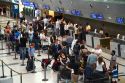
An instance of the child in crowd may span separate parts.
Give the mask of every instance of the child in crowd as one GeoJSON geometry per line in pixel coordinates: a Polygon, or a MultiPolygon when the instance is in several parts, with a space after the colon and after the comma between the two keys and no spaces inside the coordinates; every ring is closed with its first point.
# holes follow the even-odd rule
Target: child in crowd
{"type": "Polygon", "coordinates": [[[118,83],[118,69],[116,64],[114,67],[113,65],[112,76],[112,83],[118,83]]]}

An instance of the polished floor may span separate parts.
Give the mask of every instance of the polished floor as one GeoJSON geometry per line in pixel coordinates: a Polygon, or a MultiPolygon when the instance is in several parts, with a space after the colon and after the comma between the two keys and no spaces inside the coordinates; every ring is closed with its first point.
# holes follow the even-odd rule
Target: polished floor
{"type": "MultiPolygon", "coordinates": [[[[16,71],[20,73],[22,73],[23,80],[22,83],[57,83],[57,72],[53,72],[50,67],[52,66],[50,64],[48,68],[47,67],[47,71],[46,73],[48,81],[45,82],[41,80],[44,78],[44,72],[42,68],[41,67],[41,62],[37,61],[37,60],[35,61],[36,69],[36,73],[33,73],[27,72],[25,67],[26,67],[26,65],[24,66],[21,66],[21,60],[19,59],[19,55],[17,55],[18,60],[17,58],[15,61],[14,56],[15,58],[14,54],[15,55],[14,53],[8,54],[8,50],[5,41],[3,44],[4,50],[1,50],[0,51],[0,60],[3,60],[7,65],[8,63],[9,67],[16,71]]],[[[20,83],[20,76],[16,73],[13,72],[13,80],[14,82],[12,83],[20,83]]],[[[36,58],[40,60],[44,58],[47,58],[48,57],[46,53],[42,53],[41,51],[41,56],[37,56],[38,54],[37,50],[35,54],[36,56],[36,58]]],[[[10,72],[9,68],[7,68],[4,64],[4,68],[5,76],[11,77],[10,76],[10,72]]],[[[124,76],[125,72],[125,66],[120,66],[119,64],[119,72],[122,76],[122,73],[124,76]]],[[[1,23],[1,22],[5,22],[6,24],[7,20],[11,20],[15,21],[12,19],[11,19],[4,17],[0,17],[1,18],[3,19],[0,19],[0,25],[1,23]]],[[[117,62],[124,65],[125,63],[125,59],[119,58],[118,56],[117,62]]],[[[101,55],[106,58],[109,59],[111,58],[111,55],[108,54],[103,52],[101,55]]],[[[125,83],[125,77],[123,76],[118,78],[120,78],[120,79],[119,83],[125,83]]],[[[0,76],[2,76],[2,70],[1,72],[2,68],[1,63],[0,61],[0,76]]],[[[107,69],[108,67],[110,62],[109,61],[105,59],[106,65],[107,63],[107,69]]],[[[0,49],[1,49],[1,42],[3,41],[0,41],[0,49]]],[[[90,50],[93,48],[86,47],[90,50]]],[[[25,60],[25,64],[26,64],[27,60],[25,60]]],[[[12,22],[11,24],[13,24],[12,22]]],[[[60,83],[62,83],[61,81],[60,83]]]]}

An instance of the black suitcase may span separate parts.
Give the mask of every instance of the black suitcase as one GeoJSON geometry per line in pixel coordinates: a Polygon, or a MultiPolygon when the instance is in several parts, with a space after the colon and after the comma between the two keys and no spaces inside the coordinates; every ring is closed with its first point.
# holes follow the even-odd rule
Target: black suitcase
{"type": "Polygon", "coordinates": [[[34,65],[33,59],[28,59],[27,63],[26,70],[29,71],[33,70],[35,66],[34,65]]]}

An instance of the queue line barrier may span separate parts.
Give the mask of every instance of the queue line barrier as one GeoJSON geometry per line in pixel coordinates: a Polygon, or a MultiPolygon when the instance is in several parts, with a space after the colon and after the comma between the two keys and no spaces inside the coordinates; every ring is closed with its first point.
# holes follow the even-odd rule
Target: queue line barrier
{"type": "Polygon", "coordinates": [[[0,78],[6,78],[8,76],[5,76],[5,71],[4,67],[6,66],[8,69],[9,67],[10,72],[10,76],[12,79],[13,75],[13,72],[17,73],[20,77],[20,83],[22,83],[22,73],[20,73],[14,70],[10,67],[8,66],[10,65],[7,65],[4,61],[0,59],[1,64],[2,64],[1,68],[2,72],[2,76],[0,78]]]}

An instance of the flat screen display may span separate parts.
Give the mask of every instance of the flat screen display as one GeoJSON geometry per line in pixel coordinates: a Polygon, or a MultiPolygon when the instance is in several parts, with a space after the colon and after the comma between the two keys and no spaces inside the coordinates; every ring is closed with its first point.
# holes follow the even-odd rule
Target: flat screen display
{"type": "Polygon", "coordinates": [[[99,13],[91,13],[90,16],[91,18],[99,20],[103,20],[104,18],[103,14],[99,13]]]}
{"type": "Polygon", "coordinates": [[[103,14],[97,13],[97,19],[102,20],[104,19],[103,14]]]}
{"type": "Polygon", "coordinates": [[[76,10],[75,12],[76,16],[80,16],[81,15],[81,11],[80,10],[76,10]]]}
{"type": "Polygon", "coordinates": [[[91,18],[96,19],[97,17],[95,13],[91,13],[90,16],[91,18]]]}
{"type": "Polygon", "coordinates": [[[116,23],[120,24],[124,24],[125,22],[125,18],[123,17],[117,17],[116,19],[116,23]]]}
{"type": "Polygon", "coordinates": [[[74,10],[76,9],[72,10],[71,9],[71,14],[76,16],[80,16],[81,15],[81,11],[79,10],[74,10]]]}

